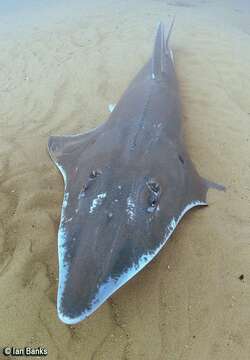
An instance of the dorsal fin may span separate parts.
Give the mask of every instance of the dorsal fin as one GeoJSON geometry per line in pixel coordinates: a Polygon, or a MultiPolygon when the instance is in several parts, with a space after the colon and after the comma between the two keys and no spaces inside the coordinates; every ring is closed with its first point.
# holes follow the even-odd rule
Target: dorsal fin
{"type": "Polygon", "coordinates": [[[169,48],[168,47],[168,42],[174,22],[174,19],[173,19],[170,26],[166,37],[164,24],[161,21],[158,26],[156,34],[153,53],[152,60],[152,78],[160,78],[162,73],[163,73],[166,66],[166,57],[171,57],[171,53],[169,48]]]}

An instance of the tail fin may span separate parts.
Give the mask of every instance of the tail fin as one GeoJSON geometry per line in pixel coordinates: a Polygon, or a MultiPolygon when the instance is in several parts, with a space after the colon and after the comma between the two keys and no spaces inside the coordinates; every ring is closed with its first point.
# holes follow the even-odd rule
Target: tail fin
{"type": "Polygon", "coordinates": [[[174,23],[175,18],[174,18],[171,23],[166,37],[164,24],[161,21],[158,26],[156,34],[153,53],[152,60],[152,78],[159,78],[164,71],[166,64],[166,57],[168,56],[172,57],[171,51],[168,46],[168,43],[170,36],[174,23]]]}

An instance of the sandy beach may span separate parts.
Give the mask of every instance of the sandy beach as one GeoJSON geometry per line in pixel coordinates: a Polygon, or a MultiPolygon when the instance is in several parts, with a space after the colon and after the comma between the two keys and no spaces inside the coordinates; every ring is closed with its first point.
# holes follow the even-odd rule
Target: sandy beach
{"type": "Polygon", "coordinates": [[[35,1],[24,2],[22,6],[14,1],[11,7],[0,5],[0,262],[0,347],[46,347],[48,351],[47,359],[122,360],[250,360],[250,167],[250,6],[248,1],[156,0],[135,1],[130,0],[86,1],[75,0],[70,2],[45,1],[35,5],[35,1]],[[65,325],[57,318],[56,301],[58,277],[57,237],[63,193],[63,180],[47,153],[48,136],[82,133],[102,123],[108,116],[108,104],[117,102],[132,78],[151,55],[156,26],[160,20],[168,24],[174,15],[176,19],[171,39],[182,104],[184,132],[188,150],[200,174],[209,179],[225,185],[227,192],[208,191],[209,207],[191,210],[179,224],[170,241],[150,264],[116,293],[88,319],[74,326],[65,325]]]}

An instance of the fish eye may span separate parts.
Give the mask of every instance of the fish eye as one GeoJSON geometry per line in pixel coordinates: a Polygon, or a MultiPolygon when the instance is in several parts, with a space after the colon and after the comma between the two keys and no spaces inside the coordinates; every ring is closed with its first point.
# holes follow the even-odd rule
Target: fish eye
{"type": "Polygon", "coordinates": [[[161,193],[161,187],[159,183],[154,179],[150,179],[146,184],[149,191],[148,198],[148,205],[147,212],[152,213],[155,211],[159,202],[160,197],[161,193]]]}

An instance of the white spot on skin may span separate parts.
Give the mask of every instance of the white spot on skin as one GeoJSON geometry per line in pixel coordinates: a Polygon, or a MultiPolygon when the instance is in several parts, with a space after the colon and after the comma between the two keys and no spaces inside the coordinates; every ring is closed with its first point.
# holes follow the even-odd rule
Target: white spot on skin
{"type": "Polygon", "coordinates": [[[65,208],[66,207],[68,202],[69,194],[67,191],[64,195],[64,200],[63,201],[62,208],[65,208]]]}
{"type": "Polygon", "coordinates": [[[120,186],[119,184],[118,189],[121,190],[122,188],[121,184],[120,186]]]}
{"type": "Polygon", "coordinates": [[[111,113],[112,113],[116,106],[116,104],[109,104],[108,108],[110,112],[111,113]]]}
{"type": "Polygon", "coordinates": [[[127,200],[127,207],[126,211],[128,215],[129,219],[129,220],[133,221],[135,218],[135,205],[132,198],[130,197],[128,197],[127,200]]]}
{"type": "Polygon", "coordinates": [[[79,193],[78,198],[79,200],[84,197],[85,197],[85,192],[83,190],[79,193]]]}
{"type": "Polygon", "coordinates": [[[97,195],[97,199],[96,197],[92,202],[92,206],[91,204],[89,212],[90,213],[92,214],[97,207],[101,205],[103,201],[106,197],[107,194],[105,193],[101,193],[97,195]]]}
{"type": "Polygon", "coordinates": [[[154,213],[155,211],[155,207],[152,206],[147,209],[148,213],[154,213]]]}
{"type": "Polygon", "coordinates": [[[59,290],[63,288],[62,283],[62,274],[64,271],[60,266],[59,280],[58,300],[57,304],[58,314],[59,318],[66,324],[75,324],[89,316],[109,298],[110,296],[147,265],[158,253],[170,237],[174,230],[176,226],[187,211],[196,206],[203,205],[207,205],[207,202],[198,201],[194,201],[186,206],[181,213],[177,218],[173,218],[170,222],[166,227],[167,231],[163,240],[160,244],[158,248],[153,251],[143,254],[136,264],[134,264],[118,278],[112,279],[114,278],[109,277],[99,288],[94,299],[93,300],[90,308],[83,311],[79,316],[72,318],[68,316],[61,311],[61,307],[62,291],[59,290]]]}
{"type": "Polygon", "coordinates": [[[173,52],[170,48],[170,55],[173,65],[174,63],[174,57],[173,52]]]}
{"type": "Polygon", "coordinates": [[[153,72],[152,74],[152,78],[154,81],[155,77],[155,74],[153,72]]]}

